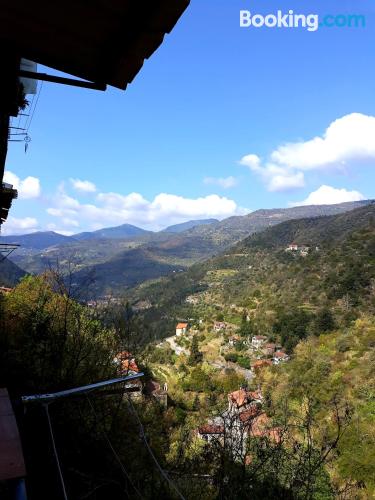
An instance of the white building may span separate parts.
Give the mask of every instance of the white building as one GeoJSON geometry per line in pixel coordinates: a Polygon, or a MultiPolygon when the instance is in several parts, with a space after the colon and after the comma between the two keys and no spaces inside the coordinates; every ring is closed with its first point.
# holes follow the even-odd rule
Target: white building
{"type": "Polygon", "coordinates": [[[252,346],[256,349],[260,349],[265,342],[267,341],[267,337],[262,335],[257,335],[252,337],[252,346]]]}
{"type": "Polygon", "coordinates": [[[176,327],[176,336],[180,336],[186,334],[188,326],[188,323],[178,323],[176,327]]]}

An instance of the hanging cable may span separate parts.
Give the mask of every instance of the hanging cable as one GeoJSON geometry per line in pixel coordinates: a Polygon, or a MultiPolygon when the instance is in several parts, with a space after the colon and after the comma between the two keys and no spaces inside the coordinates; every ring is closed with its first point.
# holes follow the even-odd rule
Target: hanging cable
{"type": "Polygon", "coordinates": [[[41,84],[38,91],[36,98],[34,107],[30,113],[30,114],[25,124],[25,128],[27,132],[29,131],[34,115],[40,96],[43,86],[44,81],[41,81],[41,84]]]}
{"type": "MultiPolygon", "coordinates": [[[[105,431],[106,430],[102,429],[102,433],[110,448],[124,475],[134,490],[141,499],[143,499],[143,497],[132,481],[129,475],[118,454],[114,448],[108,435],[105,431]]],[[[86,393],[86,397],[91,409],[95,416],[98,421],[98,416],[96,411],[88,395],[86,393]]]]}
{"type": "Polygon", "coordinates": [[[186,500],[182,494],[177,487],[169,477],[167,473],[162,468],[148,443],[145,433],[143,425],[135,409],[130,397],[128,395],[128,401],[131,409],[138,423],[140,430],[141,436],[152,459],[163,477],[174,490],[181,499],[182,500],[186,500]]]}
{"type": "Polygon", "coordinates": [[[52,425],[52,424],[49,412],[49,404],[44,404],[44,409],[45,407],[48,422],[51,439],[56,462],[57,464],[59,474],[63,492],[64,500],[68,500],[65,484],[63,476],[59,458],[56,446],[55,441],[52,425]]]}
{"type": "MultiPolygon", "coordinates": [[[[26,125],[29,119],[30,115],[30,113],[27,114],[19,112],[18,117],[17,127],[20,128],[26,129],[26,125]],[[21,127],[21,124],[23,116],[27,117],[25,118],[23,127],[21,127]]],[[[34,102],[35,96],[35,94],[32,95],[31,103],[28,104],[28,107],[30,111],[32,110],[34,102]]]]}

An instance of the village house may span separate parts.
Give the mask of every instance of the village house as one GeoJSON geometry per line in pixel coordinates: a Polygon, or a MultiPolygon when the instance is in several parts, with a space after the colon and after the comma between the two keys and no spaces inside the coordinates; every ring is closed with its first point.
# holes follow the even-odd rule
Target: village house
{"type": "Polygon", "coordinates": [[[295,243],[291,243],[293,244],[289,244],[285,250],[285,251],[292,252],[299,252],[300,255],[306,257],[308,254],[310,250],[310,247],[307,245],[299,245],[295,243]]]}
{"type": "Polygon", "coordinates": [[[4,294],[5,295],[10,293],[13,289],[14,288],[10,288],[1,286],[0,289],[0,293],[4,294]]]}
{"type": "Polygon", "coordinates": [[[224,434],[224,426],[222,425],[211,424],[207,424],[198,428],[197,435],[200,438],[208,442],[209,443],[214,440],[217,440],[223,438],[224,434]]]}
{"type": "Polygon", "coordinates": [[[256,349],[260,349],[265,342],[267,341],[267,337],[262,335],[257,335],[252,337],[252,341],[251,342],[252,346],[256,349]]]}
{"type": "Polygon", "coordinates": [[[298,251],[299,247],[298,248],[298,244],[294,243],[290,243],[292,244],[289,244],[285,250],[288,251],[298,251]]]}
{"type": "Polygon", "coordinates": [[[232,335],[234,336],[229,337],[228,341],[228,345],[232,347],[233,347],[238,344],[239,340],[240,342],[240,337],[236,335],[232,335]]]}
{"type": "Polygon", "coordinates": [[[176,329],[176,336],[180,336],[186,334],[188,327],[188,323],[182,322],[181,322],[177,324],[176,329]]]}
{"type": "Polygon", "coordinates": [[[262,351],[263,353],[264,354],[268,356],[272,356],[276,350],[276,344],[274,343],[269,343],[265,345],[262,351]]]}
{"type": "Polygon", "coordinates": [[[214,324],[213,328],[215,332],[218,332],[226,329],[226,323],[224,322],[215,321],[214,324]]]}
{"type": "Polygon", "coordinates": [[[285,352],[281,351],[277,351],[274,353],[273,362],[273,363],[277,365],[278,364],[281,362],[284,362],[289,360],[289,357],[285,352]]]}
{"type": "Polygon", "coordinates": [[[118,366],[121,376],[136,374],[140,371],[133,355],[127,351],[122,351],[115,356],[114,361],[118,366]]]}
{"type": "Polygon", "coordinates": [[[254,391],[250,391],[245,388],[240,388],[240,389],[229,394],[228,395],[228,413],[240,413],[251,408],[255,404],[261,404],[263,398],[260,390],[254,391]]]}
{"type": "Polygon", "coordinates": [[[264,412],[258,414],[252,419],[248,428],[248,435],[252,437],[261,438],[267,438],[277,443],[281,441],[282,430],[278,427],[272,427],[271,422],[268,416],[264,412]]]}
{"type": "MultiPolygon", "coordinates": [[[[129,375],[135,375],[140,372],[139,368],[134,357],[130,352],[126,351],[121,351],[114,357],[113,362],[117,365],[118,369],[118,373],[120,377],[125,377],[129,375]]],[[[130,396],[133,399],[137,400],[142,398],[143,383],[140,379],[128,380],[123,387],[124,393],[124,397],[130,396]]]]}

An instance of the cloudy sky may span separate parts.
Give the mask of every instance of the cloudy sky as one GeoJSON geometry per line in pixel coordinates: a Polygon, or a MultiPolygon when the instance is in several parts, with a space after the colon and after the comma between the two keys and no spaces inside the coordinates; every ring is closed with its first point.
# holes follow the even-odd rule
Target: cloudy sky
{"type": "Polygon", "coordinates": [[[3,227],[3,234],[25,233],[37,230],[53,230],[66,234],[127,223],[155,230],[188,219],[215,217],[220,219],[262,208],[342,202],[375,197],[375,5],[373,0],[338,1],[272,0],[192,0],[191,5],[176,27],[125,92],[111,89],[104,93],[44,83],[38,99],[33,100],[33,118],[24,117],[13,121],[13,126],[23,126],[28,119],[31,141],[25,155],[23,142],[11,142],[5,180],[19,189],[19,199],[15,201],[8,221],[3,227]],[[299,29],[240,29],[239,10],[246,8],[264,15],[282,9],[308,14],[365,14],[366,28],[322,28],[315,32],[299,29]]]}

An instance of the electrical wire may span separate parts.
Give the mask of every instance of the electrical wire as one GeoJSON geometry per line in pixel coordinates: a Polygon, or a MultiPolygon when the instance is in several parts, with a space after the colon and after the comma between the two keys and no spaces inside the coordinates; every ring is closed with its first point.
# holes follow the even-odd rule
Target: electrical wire
{"type": "MultiPolygon", "coordinates": [[[[102,429],[102,433],[110,448],[124,475],[127,479],[134,490],[141,499],[143,499],[143,497],[132,481],[129,475],[118,454],[112,444],[107,433],[106,433],[104,429],[102,429]]],[[[88,395],[86,393],[86,397],[91,409],[93,412],[97,420],[98,420],[98,416],[96,411],[88,395]]]]}
{"type": "Polygon", "coordinates": [[[49,404],[44,404],[44,409],[45,407],[48,422],[51,439],[54,453],[57,465],[61,483],[63,492],[64,500],[68,500],[65,484],[63,476],[60,462],[56,446],[55,441],[52,424],[49,412],[49,404]]]}
{"type": "MultiPolygon", "coordinates": [[[[19,128],[23,128],[25,131],[27,122],[30,116],[30,112],[29,114],[26,114],[19,112],[17,126],[19,128]],[[25,126],[21,127],[21,122],[24,117],[25,117],[24,121],[24,125],[25,126]]],[[[28,107],[30,111],[33,107],[35,96],[35,94],[32,95],[31,103],[28,104],[28,107]]]]}
{"type": "Polygon", "coordinates": [[[36,98],[34,107],[25,123],[24,129],[25,127],[26,131],[27,132],[28,132],[30,128],[34,115],[40,96],[43,86],[44,81],[41,81],[41,84],[38,91],[36,98]]]}
{"type": "Polygon", "coordinates": [[[168,483],[175,491],[181,500],[186,500],[182,494],[177,487],[169,477],[167,473],[163,469],[159,463],[150,446],[147,440],[144,429],[143,425],[135,409],[130,397],[128,395],[128,401],[131,409],[138,423],[140,430],[142,438],[150,455],[158,469],[163,477],[168,483]]]}

